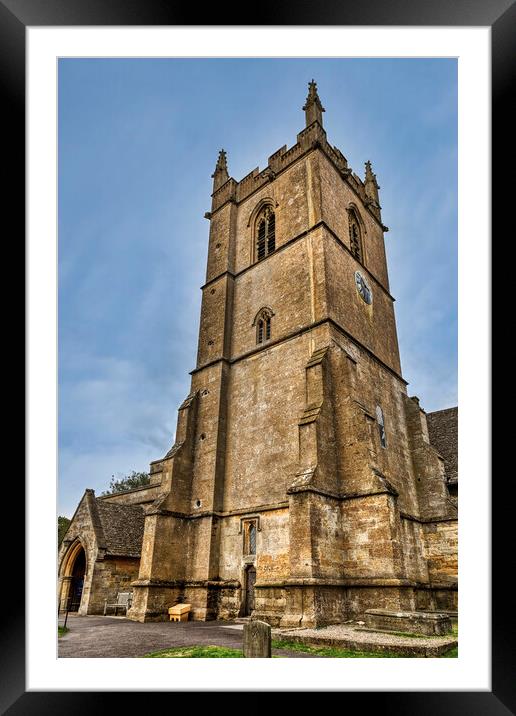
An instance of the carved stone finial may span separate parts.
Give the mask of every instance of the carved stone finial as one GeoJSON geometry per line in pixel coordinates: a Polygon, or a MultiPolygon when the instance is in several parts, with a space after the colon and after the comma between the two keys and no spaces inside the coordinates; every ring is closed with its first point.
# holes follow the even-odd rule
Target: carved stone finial
{"type": "MultiPolygon", "coordinates": [[[[365,174],[366,181],[369,180],[374,181],[376,184],[376,175],[373,173],[372,168],[371,162],[369,160],[365,162],[366,171],[365,174]]],[[[380,188],[379,185],[378,188],[380,188]]]]}
{"type": "Polygon", "coordinates": [[[380,207],[378,190],[380,188],[377,181],[376,176],[372,170],[371,162],[369,160],[365,162],[365,192],[371,207],[379,211],[380,207]]]}
{"type": "Polygon", "coordinates": [[[303,108],[306,118],[306,127],[310,126],[313,122],[317,121],[322,127],[322,114],[325,110],[322,105],[317,90],[317,84],[313,79],[309,84],[309,90],[307,99],[303,108]]]}
{"type": "Polygon", "coordinates": [[[215,170],[211,177],[214,179],[214,183],[213,190],[215,191],[226,182],[229,178],[227,167],[227,156],[225,150],[221,149],[219,153],[215,170]]]}
{"type": "Polygon", "coordinates": [[[227,155],[225,150],[221,149],[219,153],[215,171],[220,170],[226,170],[227,172],[227,155]]]}

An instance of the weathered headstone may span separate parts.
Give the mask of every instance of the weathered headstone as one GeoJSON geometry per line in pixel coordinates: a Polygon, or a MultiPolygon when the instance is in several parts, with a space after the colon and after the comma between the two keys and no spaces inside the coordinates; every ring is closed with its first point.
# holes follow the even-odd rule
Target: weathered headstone
{"type": "Polygon", "coordinates": [[[262,621],[256,620],[248,623],[244,625],[243,634],[243,656],[246,658],[271,658],[271,629],[270,625],[262,621]]]}

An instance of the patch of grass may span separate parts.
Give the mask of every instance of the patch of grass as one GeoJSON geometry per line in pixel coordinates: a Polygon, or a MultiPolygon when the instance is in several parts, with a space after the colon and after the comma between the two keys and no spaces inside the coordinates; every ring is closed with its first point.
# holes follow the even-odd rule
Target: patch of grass
{"type": "MultiPolygon", "coordinates": [[[[281,650],[306,653],[329,658],[420,658],[407,655],[385,652],[352,651],[335,647],[320,647],[284,640],[272,640],[272,648],[281,650]]],[[[146,654],[141,658],[243,658],[242,650],[233,648],[218,646],[185,646],[165,649],[146,654]]],[[[458,646],[443,654],[441,658],[456,658],[458,654],[458,646]]],[[[279,655],[273,655],[273,658],[285,658],[279,655]]]]}
{"type": "Polygon", "coordinates": [[[242,650],[218,646],[187,646],[185,647],[175,647],[145,654],[142,658],[243,658],[242,650]]]}
{"type": "Polygon", "coordinates": [[[290,641],[272,640],[272,648],[307,653],[312,653],[321,656],[332,658],[400,658],[401,655],[392,653],[380,652],[354,651],[342,649],[335,647],[317,647],[290,641]]]}
{"type": "Polygon", "coordinates": [[[58,626],[58,637],[59,637],[67,633],[70,630],[66,627],[58,626]]]}
{"type": "MultiPolygon", "coordinates": [[[[145,654],[142,658],[244,658],[242,650],[232,648],[217,646],[191,646],[189,647],[179,647],[171,648],[145,654]]],[[[272,658],[282,658],[273,654],[272,658]]]]}

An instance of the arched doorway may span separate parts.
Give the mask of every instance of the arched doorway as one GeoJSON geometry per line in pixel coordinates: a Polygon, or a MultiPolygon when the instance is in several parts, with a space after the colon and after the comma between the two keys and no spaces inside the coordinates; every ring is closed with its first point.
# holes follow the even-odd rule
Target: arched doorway
{"type": "Polygon", "coordinates": [[[82,596],[87,563],[85,550],[78,540],[71,548],[65,561],[62,576],[62,586],[60,606],[60,610],[79,611],[82,596]]]}
{"type": "Polygon", "coordinates": [[[255,607],[255,593],[256,571],[254,565],[247,568],[245,575],[245,593],[244,616],[250,616],[255,607]]]}
{"type": "Polygon", "coordinates": [[[84,578],[86,567],[86,559],[84,550],[82,547],[76,556],[73,564],[71,576],[72,576],[69,595],[70,597],[70,602],[69,611],[78,611],[80,605],[84,583],[84,578]]]}

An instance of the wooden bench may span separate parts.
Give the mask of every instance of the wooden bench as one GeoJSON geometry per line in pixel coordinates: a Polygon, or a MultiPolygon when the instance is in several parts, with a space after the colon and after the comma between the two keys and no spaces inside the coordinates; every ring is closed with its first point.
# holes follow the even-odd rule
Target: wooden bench
{"type": "Polygon", "coordinates": [[[170,621],[188,621],[191,604],[183,604],[178,604],[168,609],[170,621]]]}
{"type": "Polygon", "coordinates": [[[107,610],[111,608],[115,610],[115,616],[120,608],[124,610],[127,615],[127,611],[130,607],[132,602],[132,592],[118,592],[117,595],[116,602],[109,603],[106,599],[104,609],[104,615],[107,615],[107,610]]]}

